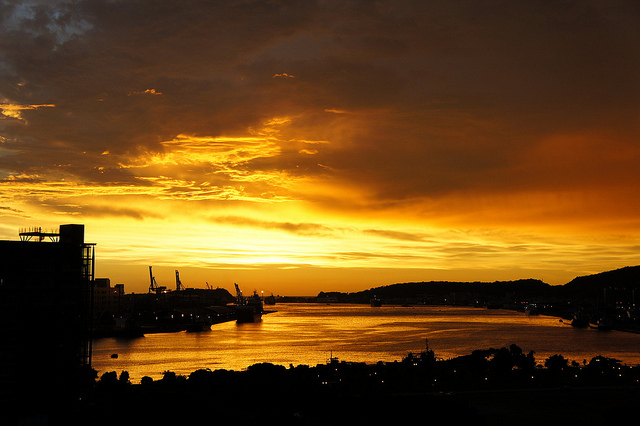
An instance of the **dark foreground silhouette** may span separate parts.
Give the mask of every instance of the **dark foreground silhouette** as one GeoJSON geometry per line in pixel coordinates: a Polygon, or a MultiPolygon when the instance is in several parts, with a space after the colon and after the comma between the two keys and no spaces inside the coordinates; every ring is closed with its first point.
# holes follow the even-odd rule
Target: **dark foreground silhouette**
{"type": "Polygon", "coordinates": [[[400,361],[372,364],[346,362],[333,359],[328,363],[315,366],[282,366],[270,364],[255,364],[243,371],[215,370],[197,370],[184,377],[167,370],[159,381],[144,376],[139,384],[131,384],[128,372],[106,372],[99,378],[94,374],[87,392],[82,399],[67,406],[50,407],[50,412],[42,413],[48,424],[116,425],[131,424],[258,424],[268,422],[283,425],[333,425],[423,423],[441,424],[452,421],[476,425],[529,424],[543,425],[564,424],[599,424],[623,419],[635,411],[640,399],[640,367],[623,365],[615,359],[597,357],[581,363],[570,362],[561,355],[555,355],[538,364],[532,351],[525,355],[516,344],[508,348],[477,350],[469,355],[448,360],[437,360],[431,350],[408,355],[400,361]]]}

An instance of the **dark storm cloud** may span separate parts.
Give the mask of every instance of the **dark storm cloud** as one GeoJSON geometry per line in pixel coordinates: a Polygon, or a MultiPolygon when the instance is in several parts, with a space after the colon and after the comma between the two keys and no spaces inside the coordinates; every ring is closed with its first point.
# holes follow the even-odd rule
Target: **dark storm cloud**
{"type": "Polygon", "coordinates": [[[554,146],[540,149],[542,141],[559,134],[601,133],[608,137],[594,142],[596,151],[616,148],[637,154],[630,142],[638,137],[637,112],[640,104],[638,2],[489,1],[373,1],[86,1],[1,3],[0,96],[6,104],[25,105],[50,104],[56,107],[22,110],[20,119],[8,117],[1,121],[2,138],[0,166],[7,174],[59,172],[61,167],[78,179],[106,183],[140,183],[132,171],[118,168],[129,158],[166,149],[161,143],[182,134],[201,136],[240,135],[274,117],[293,116],[291,127],[281,129],[282,155],[254,158],[241,164],[243,171],[281,170],[293,174],[322,175],[375,190],[370,193],[382,200],[401,200],[468,191],[512,191],[580,184],[597,157],[601,159],[598,176],[610,184],[638,174],[626,160],[597,156],[549,165],[550,159],[570,155],[554,146]],[[286,141],[327,140],[308,156],[300,149],[288,149],[286,141]],[[560,172],[563,179],[549,178],[560,172]]]}
{"type": "MultiPolygon", "coordinates": [[[[228,102],[240,84],[240,76],[235,75],[235,69],[256,49],[287,32],[292,20],[281,14],[282,7],[236,2],[174,2],[87,1],[78,3],[52,2],[24,6],[32,12],[3,33],[2,46],[7,84],[3,88],[3,96],[16,103],[29,104],[38,99],[48,99],[57,106],[53,116],[43,118],[41,123],[33,122],[40,118],[26,114],[34,129],[55,122],[61,133],[76,138],[74,142],[92,147],[103,143],[112,148],[127,149],[128,145],[145,144],[150,146],[185,129],[195,132],[218,133],[228,119],[217,118],[228,108],[228,102]],[[59,46],[56,33],[49,28],[53,22],[71,20],[78,15],[87,22],[87,29],[59,46]],[[164,97],[130,96],[150,89],[162,92],[164,97]],[[187,120],[182,127],[171,127],[182,120],[187,120]],[[77,132],[67,132],[75,127],[77,132]]],[[[3,5],[3,17],[14,19],[18,6],[3,5]]],[[[240,100],[248,94],[238,93],[240,100]]]]}

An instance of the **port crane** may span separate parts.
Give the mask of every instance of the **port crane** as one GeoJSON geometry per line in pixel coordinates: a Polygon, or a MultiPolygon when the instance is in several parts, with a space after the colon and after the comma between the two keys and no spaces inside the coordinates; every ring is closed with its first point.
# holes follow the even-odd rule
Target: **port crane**
{"type": "Polygon", "coordinates": [[[239,287],[237,284],[238,283],[234,283],[235,288],[237,297],[237,304],[239,305],[243,305],[245,304],[245,300],[239,287]]]}
{"type": "Polygon", "coordinates": [[[181,282],[179,275],[179,271],[177,270],[175,270],[176,284],[176,291],[180,291],[185,289],[185,288],[181,282]]]}
{"type": "Polygon", "coordinates": [[[150,293],[151,293],[155,292],[156,294],[165,293],[166,291],[166,287],[164,286],[158,286],[158,285],[152,271],[152,266],[149,266],[150,281],[149,292],[150,293]]]}

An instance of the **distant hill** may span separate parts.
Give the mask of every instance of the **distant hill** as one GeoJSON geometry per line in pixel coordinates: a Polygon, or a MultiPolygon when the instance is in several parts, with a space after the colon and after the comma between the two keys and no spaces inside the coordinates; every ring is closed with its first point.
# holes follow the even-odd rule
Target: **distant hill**
{"type": "Polygon", "coordinates": [[[446,282],[440,281],[397,284],[370,289],[354,294],[368,298],[375,296],[382,298],[405,297],[413,297],[421,295],[447,295],[453,293],[461,294],[466,293],[474,295],[481,295],[489,297],[501,297],[508,293],[515,293],[532,296],[548,293],[551,286],[539,280],[531,279],[511,281],[481,282],[446,282]]]}
{"type": "Polygon", "coordinates": [[[550,285],[540,280],[534,279],[525,279],[510,281],[480,282],[460,282],[438,281],[400,283],[383,286],[353,293],[345,293],[335,292],[327,293],[321,292],[318,296],[318,300],[329,300],[342,302],[365,303],[375,296],[381,299],[385,303],[397,303],[422,301],[427,302],[443,302],[446,297],[448,303],[467,303],[472,299],[483,301],[495,301],[507,296],[521,300],[532,299],[558,298],[591,300],[602,297],[604,288],[623,288],[628,290],[640,288],[640,266],[633,266],[586,276],[578,277],[564,285],[550,285]]]}
{"type": "Polygon", "coordinates": [[[472,299],[484,301],[500,299],[509,294],[521,297],[529,297],[550,296],[553,289],[550,285],[536,279],[524,279],[513,281],[479,282],[459,282],[439,281],[400,283],[378,287],[354,293],[341,293],[337,292],[327,293],[322,292],[318,295],[318,299],[329,299],[341,302],[366,303],[375,296],[387,303],[421,302],[426,303],[435,303],[447,301],[451,303],[461,303],[468,304],[472,299]]]}
{"type": "Polygon", "coordinates": [[[631,290],[640,288],[640,266],[630,266],[622,268],[590,275],[577,277],[563,286],[564,292],[569,295],[588,297],[597,297],[601,296],[605,288],[631,290]]]}

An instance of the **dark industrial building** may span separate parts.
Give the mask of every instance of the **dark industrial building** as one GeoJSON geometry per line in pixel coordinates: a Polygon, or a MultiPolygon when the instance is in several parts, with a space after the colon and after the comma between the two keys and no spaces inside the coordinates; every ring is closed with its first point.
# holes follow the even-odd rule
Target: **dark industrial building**
{"type": "Polygon", "coordinates": [[[3,416],[16,416],[22,419],[36,418],[56,407],[64,407],[69,402],[83,397],[83,385],[91,365],[91,292],[94,279],[94,244],[84,242],[84,225],[70,224],[60,226],[59,231],[46,232],[39,228],[19,230],[19,241],[0,241],[0,384],[0,405],[11,408],[0,413],[0,424],[3,416]]]}

